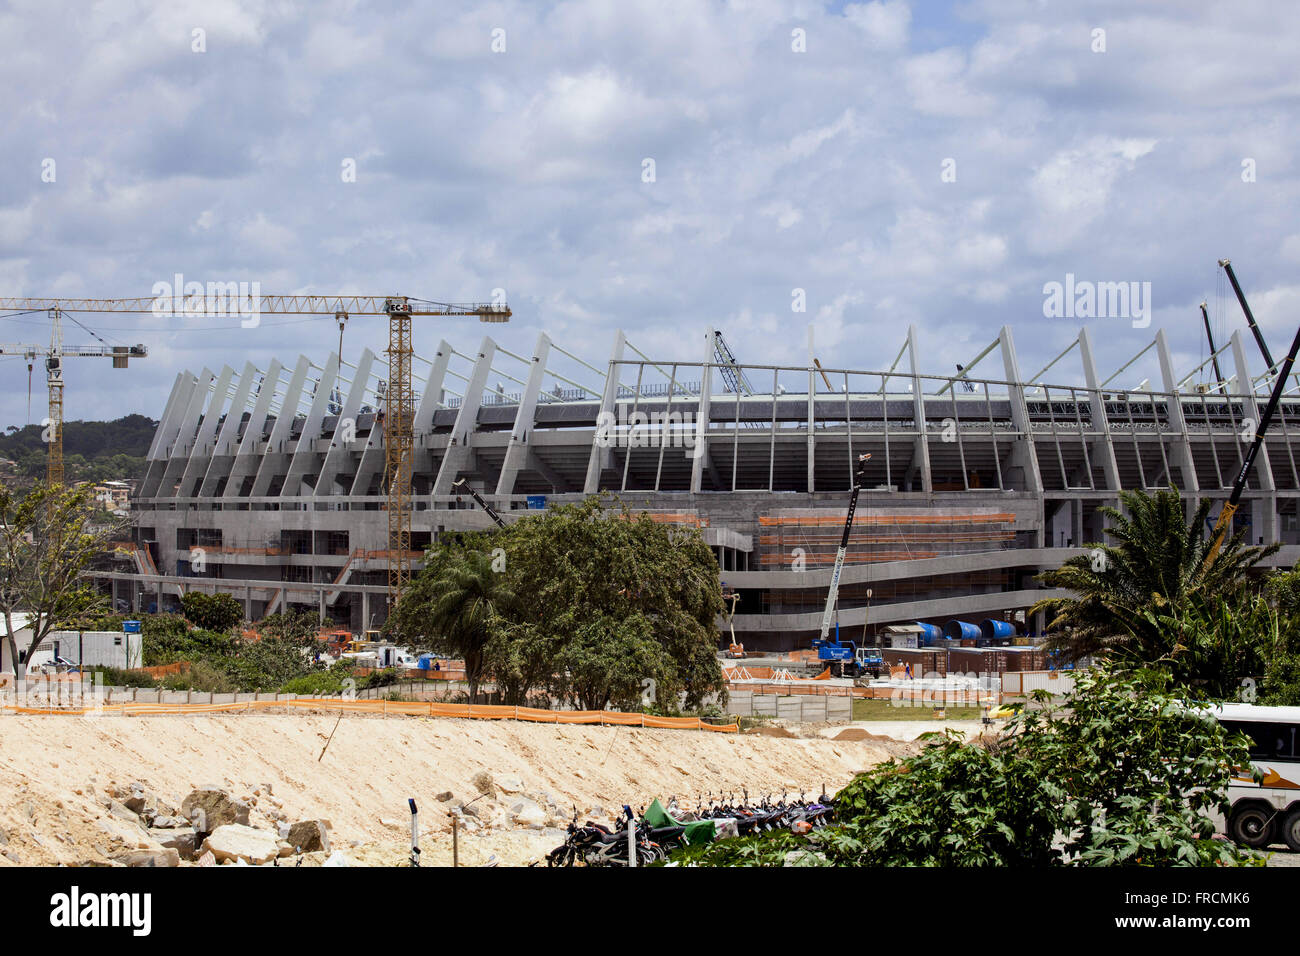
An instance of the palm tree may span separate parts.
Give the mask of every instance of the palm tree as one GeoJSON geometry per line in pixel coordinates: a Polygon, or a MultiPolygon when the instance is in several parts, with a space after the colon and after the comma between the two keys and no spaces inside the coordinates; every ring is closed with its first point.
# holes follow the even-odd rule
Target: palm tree
{"type": "Polygon", "coordinates": [[[476,701],[484,669],[485,647],[492,636],[502,613],[515,603],[515,597],[505,584],[505,575],[494,569],[491,554],[470,550],[432,568],[408,589],[398,607],[395,623],[401,633],[418,633],[429,636],[439,649],[463,658],[465,662],[470,702],[476,701]]]}
{"type": "Polygon", "coordinates": [[[1245,528],[1226,538],[1216,559],[1208,560],[1212,542],[1204,532],[1212,501],[1202,498],[1190,523],[1185,521],[1182,498],[1176,491],[1144,492],[1121,492],[1125,512],[1107,506],[1099,510],[1110,519],[1104,533],[1116,543],[1091,545],[1089,553],[1070,559],[1061,568],[1038,575],[1047,585],[1075,592],[1076,597],[1047,599],[1037,603],[1029,613],[1045,612],[1049,617],[1048,630],[1060,632],[1046,644],[1070,660],[1106,652],[1151,664],[1166,657],[1179,646],[1179,635],[1156,622],[1185,610],[1190,603],[1209,598],[1231,598],[1243,589],[1248,572],[1281,546],[1254,547],[1245,545],[1245,528]]]}

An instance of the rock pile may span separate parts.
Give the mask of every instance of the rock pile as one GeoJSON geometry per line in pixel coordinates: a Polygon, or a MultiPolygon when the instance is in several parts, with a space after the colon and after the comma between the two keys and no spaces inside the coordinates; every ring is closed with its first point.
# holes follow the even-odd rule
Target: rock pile
{"type": "MultiPolygon", "coordinates": [[[[110,786],[100,802],[113,822],[101,821],[101,826],[121,848],[116,852],[103,851],[104,860],[85,860],[83,865],[103,864],[125,866],[179,866],[182,860],[203,865],[261,865],[296,854],[330,850],[330,822],[323,820],[289,821],[272,794],[271,784],[260,784],[245,798],[235,798],[226,787],[204,784],[187,794],[178,807],[139,782],[110,786]],[[253,824],[252,813],[273,828],[253,824]]],[[[95,793],[92,783],[83,792],[95,793]]]]}

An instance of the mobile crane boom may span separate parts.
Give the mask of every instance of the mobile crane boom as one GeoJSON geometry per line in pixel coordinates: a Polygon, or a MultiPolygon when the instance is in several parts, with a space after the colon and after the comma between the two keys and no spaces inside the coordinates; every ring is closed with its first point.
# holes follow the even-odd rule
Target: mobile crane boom
{"type": "MultiPolygon", "coordinates": [[[[1228,502],[1223,506],[1212,534],[1212,542],[1203,567],[1208,569],[1216,559],[1247,484],[1249,475],[1284,392],[1300,347],[1300,329],[1298,329],[1292,345],[1276,376],[1272,392],[1254,432],[1254,437],[1234,480],[1228,502]]],[[[1270,372],[1276,367],[1229,260],[1225,259],[1218,262],[1225,271],[1270,372]]]]}
{"type": "Polygon", "coordinates": [[[872,457],[869,453],[858,457],[858,466],[851,491],[842,538],[837,553],[820,630],[819,642],[823,643],[827,640],[837,601],[840,579],[864,475],[865,462],[872,457]]]}
{"type": "Polygon", "coordinates": [[[468,484],[467,479],[461,478],[454,482],[452,487],[458,491],[463,491],[469,494],[474,500],[499,527],[506,528],[506,523],[496,510],[492,508],[480,494],[468,484]]]}
{"type": "Polygon", "coordinates": [[[1211,547],[1204,566],[1209,567],[1217,557],[1225,534],[1238,507],[1251,469],[1264,440],[1265,434],[1275,414],[1300,348],[1300,328],[1297,333],[1276,377],[1273,390],[1254,433],[1254,438],[1234,481],[1228,502],[1224,505],[1214,529],[1211,547]]]}

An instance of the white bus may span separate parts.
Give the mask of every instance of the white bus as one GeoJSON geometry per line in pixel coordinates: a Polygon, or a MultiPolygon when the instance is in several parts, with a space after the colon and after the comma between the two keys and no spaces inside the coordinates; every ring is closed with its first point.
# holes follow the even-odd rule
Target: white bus
{"type": "Polygon", "coordinates": [[[1291,850],[1300,852],[1300,706],[1260,706],[1248,704],[1223,704],[1214,708],[1215,717],[1229,731],[1244,733],[1251,740],[1250,752],[1253,765],[1264,773],[1259,784],[1242,768],[1237,768],[1229,788],[1231,808],[1224,832],[1237,843],[1259,849],[1283,841],[1291,850]]]}

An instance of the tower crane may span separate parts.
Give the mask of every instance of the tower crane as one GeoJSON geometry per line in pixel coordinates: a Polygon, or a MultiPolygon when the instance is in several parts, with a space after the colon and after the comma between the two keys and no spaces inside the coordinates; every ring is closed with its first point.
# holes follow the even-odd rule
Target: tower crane
{"type": "MultiPolygon", "coordinates": [[[[340,336],[350,315],[386,315],[389,320],[389,371],[384,399],[385,467],[388,519],[388,597],[390,612],[410,580],[411,484],[413,465],[413,424],[415,407],[411,373],[413,316],[477,316],[482,323],[508,322],[513,313],[505,303],[444,303],[398,295],[270,295],[224,292],[210,284],[205,292],[183,295],[109,299],[0,297],[0,310],[39,310],[138,313],[198,318],[225,315],[331,315],[339,324],[340,336]]],[[[62,383],[60,371],[57,391],[61,409],[62,383]]],[[[51,378],[51,406],[53,410],[56,390],[51,378]]],[[[62,469],[60,446],[58,466],[61,479],[62,469]]],[[[52,443],[50,468],[54,468],[52,443]]]]}
{"type": "Polygon", "coordinates": [[[114,368],[127,368],[129,358],[143,358],[149,353],[143,344],[131,346],[64,346],[63,339],[60,308],[56,306],[48,309],[51,325],[51,339],[49,347],[27,344],[0,344],[0,355],[20,355],[28,360],[30,387],[30,371],[36,357],[43,355],[46,367],[48,396],[47,441],[47,483],[52,486],[64,484],[62,436],[64,383],[62,369],[62,359],[77,357],[112,358],[114,368]]]}

